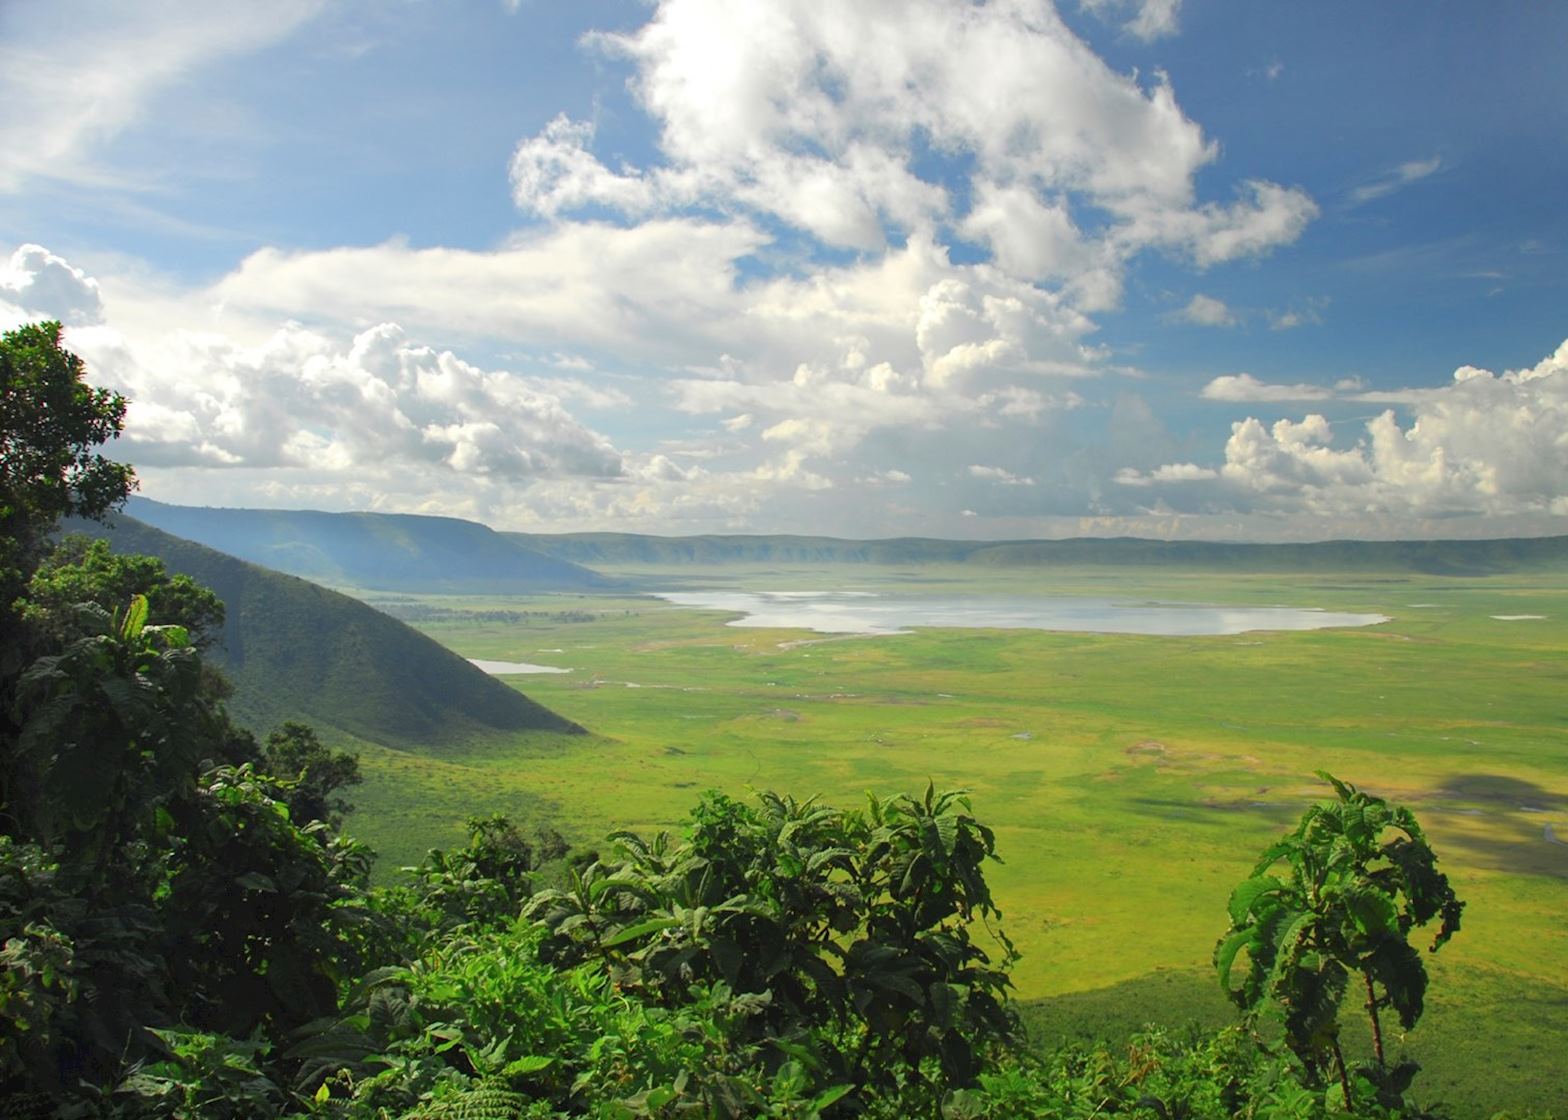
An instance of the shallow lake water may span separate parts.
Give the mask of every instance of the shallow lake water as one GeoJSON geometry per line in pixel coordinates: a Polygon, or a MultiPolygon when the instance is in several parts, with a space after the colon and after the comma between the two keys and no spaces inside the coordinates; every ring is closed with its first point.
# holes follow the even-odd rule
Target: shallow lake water
{"type": "Polygon", "coordinates": [[[529,663],[482,659],[469,659],[472,664],[491,675],[511,675],[569,673],[570,669],[547,666],[529,663]]]}
{"type": "Polygon", "coordinates": [[[959,597],[887,595],[867,592],[711,592],[660,592],[657,597],[681,606],[736,612],[743,616],[727,624],[735,627],[802,629],[835,634],[891,635],[905,633],[914,627],[1030,629],[1061,631],[1171,636],[1233,635],[1251,631],[1296,631],[1372,625],[1389,621],[1385,615],[1284,607],[1243,607],[1076,597],[959,597]]]}

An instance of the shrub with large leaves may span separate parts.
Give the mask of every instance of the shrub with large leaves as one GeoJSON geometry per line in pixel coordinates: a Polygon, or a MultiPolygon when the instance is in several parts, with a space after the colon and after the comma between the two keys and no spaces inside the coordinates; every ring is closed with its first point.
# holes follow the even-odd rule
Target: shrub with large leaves
{"type": "Polygon", "coordinates": [[[139,595],[115,617],[97,612],[97,628],[29,666],[16,685],[13,713],[19,732],[3,739],[6,844],[0,852],[0,940],[15,972],[0,994],[0,1091],[72,1092],[84,1082],[106,1084],[123,1064],[167,1049],[156,1029],[184,1024],[240,1038],[255,1032],[274,1039],[336,1008],[338,980],[365,965],[353,927],[370,919],[361,897],[369,866],[365,849],[335,837],[321,821],[302,830],[288,816],[291,784],[254,768],[255,742],[232,727],[206,691],[200,660],[181,627],[149,625],[147,600],[139,595]]]}
{"type": "Polygon", "coordinates": [[[1420,951],[1410,944],[1411,932],[1436,920],[1439,926],[1429,948],[1435,952],[1458,931],[1462,908],[1413,814],[1321,772],[1334,789],[1337,799],[1307,809],[1295,831],[1264,850],[1251,876],[1234,890],[1229,905],[1231,926],[1214,951],[1221,983],[1240,1007],[1255,1015],[1271,1002],[1282,1012],[1285,1040],[1313,1077],[1332,1071],[1348,1100],[1353,1094],[1340,1043],[1339,1009],[1353,980],[1364,989],[1376,1064],[1365,1072],[1396,1096],[1406,1088],[1416,1068],[1408,1062],[1389,1070],[1385,1057],[1381,1012],[1391,1010],[1407,1030],[1422,1016],[1427,976],[1420,951]],[[1242,953],[1248,964],[1238,986],[1231,977],[1242,953]]]}
{"type": "Polygon", "coordinates": [[[1000,917],[985,882],[982,865],[995,857],[993,833],[975,819],[965,796],[928,789],[923,797],[871,798],[865,812],[842,811],[765,792],[754,809],[717,793],[704,796],[679,842],[664,833],[650,842],[627,832],[613,837],[617,855],[591,865],[564,888],[538,894],[528,910],[551,932],[543,951],[564,962],[602,960],[623,989],[674,1006],[716,986],[762,1001],[741,1026],[774,1068],[795,1060],[814,1072],[818,1088],[851,1090],[862,1107],[870,1100],[903,1101],[919,1112],[948,1087],[972,1082],[988,1044],[1010,1037],[1012,1022],[1003,1002],[1014,951],[998,931],[999,962],[970,937],[973,925],[1000,917]]]}

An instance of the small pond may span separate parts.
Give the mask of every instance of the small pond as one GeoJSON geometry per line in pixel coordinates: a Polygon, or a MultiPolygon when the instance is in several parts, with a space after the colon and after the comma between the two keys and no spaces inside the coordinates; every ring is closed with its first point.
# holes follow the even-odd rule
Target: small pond
{"type": "Polygon", "coordinates": [[[1372,625],[1390,621],[1385,615],[1325,611],[1305,608],[1225,606],[1149,601],[1126,601],[1081,597],[961,597],[888,595],[865,592],[717,592],[681,591],[658,593],[658,597],[676,605],[738,613],[743,616],[727,624],[735,627],[802,629],[834,634],[889,635],[907,633],[911,627],[1030,629],[1061,631],[1172,636],[1234,635],[1250,631],[1297,631],[1372,625]]]}
{"type": "Polygon", "coordinates": [[[500,676],[506,675],[569,673],[570,669],[520,662],[497,660],[475,659],[469,661],[487,674],[500,676]]]}

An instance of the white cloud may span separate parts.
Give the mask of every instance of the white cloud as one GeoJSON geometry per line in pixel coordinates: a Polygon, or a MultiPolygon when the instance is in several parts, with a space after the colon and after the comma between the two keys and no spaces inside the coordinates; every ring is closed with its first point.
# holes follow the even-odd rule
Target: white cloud
{"type": "Polygon", "coordinates": [[[1319,211],[1317,205],[1303,190],[1251,179],[1242,185],[1237,200],[1228,207],[1212,202],[1193,209],[1178,209],[1140,204],[1127,208],[1131,223],[1118,235],[1129,242],[1167,245],[1188,254],[1198,267],[1205,268],[1241,257],[1263,255],[1278,246],[1296,241],[1319,211]]]}
{"type": "Polygon", "coordinates": [[[1297,307],[1290,307],[1289,311],[1269,311],[1269,331],[1292,331],[1299,326],[1319,326],[1323,321],[1323,307],[1328,307],[1328,300],[1307,300],[1305,306],[1297,307]]]}
{"type": "Polygon", "coordinates": [[[1137,37],[1147,42],[1159,38],[1173,35],[1178,32],[1178,16],[1181,0],[1142,0],[1138,13],[1127,26],[1127,30],[1137,37]]]}
{"type": "Polygon", "coordinates": [[[1045,203],[1029,188],[1019,185],[1003,187],[991,182],[981,182],[971,209],[959,229],[969,239],[989,246],[998,265],[1010,273],[1036,280],[1059,279],[1074,276],[1095,264],[1096,250],[1085,243],[1071,216],[1065,200],[1045,203]]]}
{"type": "Polygon", "coordinates": [[[905,485],[912,481],[912,476],[906,472],[896,469],[886,469],[859,480],[862,485],[905,485]]]}
{"type": "Polygon", "coordinates": [[[1172,320],[1212,327],[1235,327],[1239,322],[1237,315],[1222,300],[1199,293],[1194,295],[1187,305],[1170,316],[1172,320]]]}
{"type": "Polygon", "coordinates": [[[1336,392],[1321,386],[1303,383],[1291,384],[1277,384],[1265,383],[1246,373],[1216,376],[1202,390],[1201,397],[1211,400],[1239,402],[1270,402],[1332,399],[1336,392]]]}
{"type": "Polygon", "coordinates": [[[133,4],[99,0],[85,3],[12,5],[5,12],[6,33],[0,40],[0,161],[0,191],[16,191],[33,177],[95,182],[114,178],[117,173],[96,165],[95,152],[103,143],[138,122],[153,98],[195,71],[229,55],[253,51],[289,36],[320,9],[322,0],[170,0],[133,4]]]}
{"type": "Polygon", "coordinates": [[[540,394],[597,411],[618,411],[632,407],[635,403],[630,396],[618,389],[578,378],[526,376],[520,378],[521,382],[540,394]]]}
{"type": "MultiPolygon", "coordinates": [[[[514,150],[509,180],[529,227],[486,251],[386,243],[307,252],[265,247],[206,289],[132,297],[125,277],[102,276],[107,328],[83,334],[138,397],[132,441],[146,462],[209,464],[206,479],[273,479],[274,494],[328,494],[419,509],[449,494],[456,508],[504,509],[511,525],[548,514],[603,521],[784,516],[795,496],[879,478],[890,500],[902,479],[878,455],[945,479],[988,461],[996,439],[1046,434],[1057,416],[1086,402],[1062,381],[1116,370],[1090,316],[1116,305],[1129,261],[1152,249],[1203,268],[1267,252],[1298,237],[1317,209],[1302,190],[1251,179],[1209,201],[1219,145],[1183,112],[1167,77],[1114,72],[1068,29],[1048,0],[723,3],[718,0],[663,0],[638,30],[592,41],[630,64],[632,92],[657,129],[656,155],[633,167],[597,149],[593,126],[559,115],[514,150]],[[573,416],[589,411],[614,443],[573,416]],[[207,329],[170,335],[167,321],[207,329]]],[[[1047,460],[1072,456],[1067,444],[1030,456],[1009,491],[967,483],[1018,506],[1065,492],[1047,460]]],[[[127,117],[80,142],[134,125],[140,105],[203,62],[192,52],[135,86],[127,117]]],[[[1117,18],[1144,37],[1174,32],[1178,4],[1154,0],[1124,7],[1117,18]]],[[[906,487],[904,518],[931,512],[943,498],[906,487]]],[[[218,54],[271,40],[254,27],[212,46],[218,54]]],[[[1109,475],[1074,466],[1072,486],[1101,486],[1109,475]]],[[[1137,467],[1189,452],[1163,446],[1137,467]]]]}
{"type": "Polygon", "coordinates": [[[406,325],[551,348],[597,349],[654,360],[690,361],[709,356],[707,345],[692,349],[693,336],[708,340],[722,334],[732,307],[737,261],[764,245],[766,238],[750,225],[669,218],[629,228],[593,223],[577,223],[522,235],[498,250],[487,252],[441,248],[414,249],[397,240],[371,247],[295,253],[266,249],[253,254],[209,291],[208,299],[236,310],[364,325],[370,320],[393,320],[406,325]]]}
{"type": "Polygon", "coordinates": [[[514,200],[524,211],[547,216],[593,204],[633,213],[644,213],[656,205],[656,183],[633,172],[619,174],[606,168],[586,148],[595,133],[592,124],[572,121],[564,115],[557,115],[538,136],[520,143],[513,156],[510,171],[514,200]]]}
{"type": "Polygon", "coordinates": [[[1179,30],[1178,17],[1182,0],[1079,0],[1080,6],[1104,20],[1120,20],[1125,31],[1146,42],[1176,34],[1179,30]]]}
{"type": "Polygon", "coordinates": [[[13,253],[7,266],[0,269],[0,315],[16,323],[41,318],[53,319],[69,325],[94,323],[102,320],[102,300],[97,281],[41,246],[27,243],[13,253]],[[8,304],[14,309],[7,313],[2,309],[8,304]]]}
{"type": "Polygon", "coordinates": [[[1163,483],[1205,481],[1219,477],[1219,471],[1189,463],[1163,465],[1147,473],[1128,468],[1119,470],[1112,481],[1124,486],[1145,487],[1163,483]]]}
{"type": "Polygon", "coordinates": [[[575,420],[557,399],[506,373],[482,370],[453,354],[410,343],[400,328],[385,323],[358,334],[347,346],[296,325],[281,329],[259,346],[242,346],[223,336],[179,331],[153,341],[132,341],[108,326],[75,328],[68,341],[102,380],[131,399],[122,443],[126,457],[137,466],[308,470],[323,475],[409,471],[450,484],[480,478],[513,485],[548,476],[620,477],[623,456],[604,438],[575,420]]]}
{"type": "Polygon", "coordinates": [[[1352,191],[1350,197],[1352,204],[1359,205],[1389,195],[1438,171],[1444,163],[1439,155],[1425,160],[1406,161],[1391,171],[1352,191]]]}
{"type": "Polygon", "coordinates": [[[426,331],[506,338],[538,347],[595,350],[608,361],[709,371],[667,381],[677,408],[692,414],[728,413],[735,432],[755,421],[771,429],[792,418],[804,423],[777,429],[812,455],[853,446],[869,432],[890,427],[938,427],[952,420],[990,416],[1022,421],[1080,403],[1074,394],[1044,393],[1017,380],[1092,373],[1099,358],[1081,342],[1093,324],[1055,295],[988,265],[954,265],[942,247],[923,237],[881,256],[806,274],[742,283],[740,260],[758,248],[760,236],[752,226],[662,218],[632,228],[568,222],[492,253],[410,248],[399,243],[310,254],[257,253],[213,289],[208,298],[249,314],[324,315],[330,320],[375,316],[426,331]]]}
{"type": "MultiPolygon", "coordinates": [[[[1351,446],[1336,446],[1333,425],[1319,413],[1295,421],[1283,419],[1268,427],[1253,417],[1234,423],[1216,483],[1235,508],[1244,510],[1303,511],[1329,517],[1446,517],[1460,514],[1568,516],[1568,346],[1567,342],[1535,366],[1499,375],[1470,366],[1460,367],[1447,387],[1391,394],[1361,393],[1359,399],[1399,399],[1413,414],[1406,427],[1390,408],[1366,423],[1361,438],[1351,446]]],[[[1163,470],[1172,482],[1194,477],[1188,464],[1177,464],[1146,475],[1125,472],[1118,480],[1135,486],[1162,480],[1163,470]]],[[[1283,389],[1254,384],[1250,391],[1283,389]]]]}
{"type": "Polygon", "coordinates": [[[1000,467],[976,464],[968,467],[967,473],[971,477],[993,482],[1008,486],[1036,486],[1036,480],[1031,477],[1017,475],[1000,467]]]}
{"type": "MultiPolygon", "coordinates": [[[[695,204],[777,218],[828,244],[877,251],[894,235],[952,222],[966,238],[988,245],[998,266],[1020,277],[1066,280],[1092,308],[1114,304],[1124,258],[1150,245],[1180,249],[1204,265],[1262,252],[1296,238],[1317,210],[1304,193],[1265,182],[1247,184],[1251,196],[1229,207],[1194,203],[1194,177],[1219,151],[1181,111],[1168,81],[1159,74],[1147,90],[1133,77],[1114,72],[1073,35],[1047,0],[971,5],[934,0],[871,0],[851,5],[789,0],[758,7],[708,0],[662,0],[650,22],[632,33],[595,35],[591,41],[637,68],[631,88],[658,127],[662,165],[609,170],[590,151],[592,126],[560,117],[520,144],[512,165],[518,203],[534,214],[556,215],[587,206],[611,207],[634,217],[695,204]],[[921,148],[969,176],[971,206],[959,213],[944,179],[919,173],[921,148]],[[1099,213],[1101,234],[1083,237],[1082,215],[1099,213]]],[[[1127,26],[1145,39],[1175,32],[1177,0],[1142,0],[1127,26]]]]}

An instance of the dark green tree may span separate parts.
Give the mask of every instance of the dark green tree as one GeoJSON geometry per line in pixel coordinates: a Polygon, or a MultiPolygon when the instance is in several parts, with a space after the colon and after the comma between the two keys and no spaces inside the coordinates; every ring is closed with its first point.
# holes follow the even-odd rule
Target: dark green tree
{"type": "Polygon", "coordinates": [[[149,625],[146,599],[139,597],[115,616],[100,614],[101,628],[32,663],[16,688],[17,736],[5,742],[14,796],[7,807],[0,857],[0,943],[17,949],[21,973],[39,978],[13,1006],[0,998],[0,1092],[38,1091],[63,1096],[82,1084],[107,1084],[127,1062],[160,1052],[160,1029],[195,1027],[238,1039],[258,1035],[274,1046],[299,1025],[335,1010],[338,978],[359,968],[353,930],[369,865],[365,851],[336,839],[323,822],[301,829],[291,823],[286,801],[295,784],[254,768],[255,742],[231,725],[204,686],[200,660],[181,627],[149,625]]]}
{"type": "Polygon", "coordinates": [[[150,616],[163,624],[183,627],[196,649],[207,649],[220,641],[226,607],[211,590],[182,574],[169,574],[162,560],[154,556],[114,553],[106,541],[71,534],[60,541],[43,559],[29,581],[22,607],[23,618],[49,639],[62,642],[75,635],[77,607],[92,603],[109,612],[140,595],[147,597],[150,616]]]}
{"type": "Polygon", "coordinates": [[[28,325],[0,335],[0,610],[7,609],[20,591],[60,518],[71,515],[95,518],[119,505],[136,485],[131,467],[107,459],[97,449],[120,434],[126,405],[123,396],[85,383],[82,359],[63,348],[59,322],[28,325]]]}
{"type": "Polygon", "coordinates": [[[1215,961],[1222,985],[1239,1006],[1254,1016],[1272,1003],[1282,1014],[1285,1040],[1314,1078],[1329,1073],[1336,1077],[1348,1103],[1355,1100],[1340,1041],[1340,1009],[1352,982],[1364,992],[1375,1064],[1367,1071],[1376,1089],[1398,1096],[1416,1071],[1412,1062],[1390,1069],[1386,1060],[1382,1013],[1391,1010],[1405,1029],[1413,1028],[1422,1013],[1428,979],[1421,952],[1409,943],[1415,928],[1439,922],[1429,949],[1435,952],[1459,930],[1462,908],[1413,814],[1321,772],[1335,791],[1336,799],[1309,808],[1294,831],[1265,850],[1250,877],[1235,889],[1229,903],[1231,926],[1216,946],[1215,961]],[[1240,955],[1248,962],[1239,986],[1232,979],[1240,955]]]}
{"type": "Polygon", "coordinates": [[[58,323],[8,332],[0,342],[0,961],[0,1099],[37,1103],[48,1115],[99,1115],[116,1081],[133,1097],[140,1093],[124,1075],[145,1061],[199,1054],[217,1070],[270,1053],[274,1073],[285,1041],[299,1026],[336,1010],[338,982],[367,968],[366,947],[387,940],[366,936],[368,852],[336,836],[327,818],[296,826],[288,804],[297,794],[329,800],[349,772],[328,753],[281,777],[259,767],[255,739],[229,721],[191,634],[214,636],[224,615],[215,596],[149,558],[115,557],[100,543],[71,542],[45,561],[48,543],[63,515],[100,516],[122,501],[134,483],[131,471],[97,451],[119,431],[126,403],[118,395],[83,384],[81,361],[61,347],[58,323]]]}
{"type": "Polygon", "coordinates": [[[263,748],[261,763],[264,770],[286,782],[290,786],[287,798],[291,820],[301,827],[320,821],[338,829],[354,806],[342,794],[343,790],[362,782],[358,756],[347,752],[334,750],[323,743],[313,728],[303,723],[288,721],[269,735],[263,748]]]}

